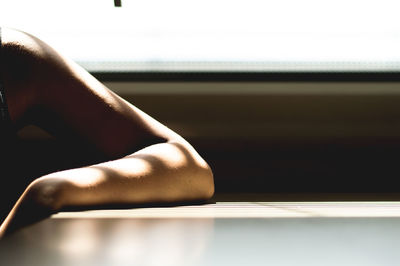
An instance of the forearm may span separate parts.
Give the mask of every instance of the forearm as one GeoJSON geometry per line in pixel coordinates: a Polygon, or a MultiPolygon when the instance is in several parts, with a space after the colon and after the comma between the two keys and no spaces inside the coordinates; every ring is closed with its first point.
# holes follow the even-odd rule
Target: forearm
{"type": "MultiPolygon", "coordinates": [[[[212,195],[214,190],[213,178],[210,168],[191,146],[178,135],[104,86],[81,67],[67,59],[43,42],[31,35],[16,31],[8,31],[3,53],[10,63],[20,62],[24,66],[26,77],[22,80],[18,77],[18,84],[9,79],[6,85],[10,115],[15,124],[25,124],[28,120],[61,140],[65,138],[76,139],[99,152],[102,158],[120,158],[99,164],[50,174],[39,178],[29,185],[2,225],[0,235],[7,230],[8,226],[34,218],[37,213],[41,216],[50,214],[66,207],[118,204],[134,204],[189,201],[209,199],[212,195]],[[21,100],[27,104],[16,110],[21,100]],[[121,157],[139,149],[140,150],[126,157],[121,157]]],[[[20,68],[15,68],[6,73],[6,77],[18,76],[20,68]]]]}
{"type": "Polygon", "coordinates": [[[150,146],[123,158],[91,166],[54,173],[44,177],[61,179],[64,183],[59,204],[63,207],[92,205],[115,204],[131,204],[190,201],[207,199],[211,197],[214,191],[213,177],[211,171],[206,163],[191,147],[177,143],[162,143],[150,146]]]}
{"type": "Polygon", "coordinates": [[[214,185],[212,173],[209,167],[190,145],[185,143],[167,142],[150,146],[123,158],[90,166],[53,173],[37,179],[27,188],[2,225],[0,231],[0,237],[8,232],[52,214],[64,208],[75,207],[86,207],[119,204],[133,205],[147,203],[164,203],[207,200],[214,194],[214,185]]]}

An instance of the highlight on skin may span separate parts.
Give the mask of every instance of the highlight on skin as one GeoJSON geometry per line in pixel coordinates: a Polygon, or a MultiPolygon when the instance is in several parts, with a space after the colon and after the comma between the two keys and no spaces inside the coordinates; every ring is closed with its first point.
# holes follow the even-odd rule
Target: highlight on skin
{"type": "Polygon", "coordinates": [[[43,129],[62,141],[72,139],[92,148],[102,161],[81,167],[50,173],[40,177],[33,177],[31,182],[12,209],[0,229],[0,237],[25,225],[39,220],[63,209],[72,207],[91,208],[99,208],[113,204],[123,204],[127,205],[169,203],[201,201],[211,198],[214,192],[214,185],[212,171],[206,162],[189,143],[176,133],[120,97],[103,85],[77,64],[66,58],[39,39],[23,32],[2,28],[3,56],[0,64],[12,121],[17,128],[22,128],[31,123],[43,129]],[[23,66],[23,73],[19,72],[23,66]]]}

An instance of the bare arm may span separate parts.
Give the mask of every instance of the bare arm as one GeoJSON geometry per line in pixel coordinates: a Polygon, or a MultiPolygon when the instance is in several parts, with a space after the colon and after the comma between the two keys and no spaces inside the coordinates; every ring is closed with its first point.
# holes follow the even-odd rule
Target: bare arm
{"type": "MultiPolygon", "coordinates": [[[[107,158],[103,163],[54,173],[38,178],[29,185],[14,207],[1,227],[0,236],[24,224],[67,207],[84,206],[98,206],[112,204],[132,204],[191,201],[209,199],[214,193],[213,177],[210,168],[189,143],[181,137],[137,108],[113,93],[76,64],[63,57],[44,43],[32,36],[18,32],[10,32],[8,60],[21,61],[21,65],[28,66],[29,70],[22,78],[24,85],[12,79],[16,74],[11,72],[5,84],[8,89],[10,115],[13,121],[17,124],[24,120],[24,114],[31,109],[40,110],[34,119],[37,124],[60,138],[68,138],[68,134],[73,134],[94,147],[107,158]],[[23,95],[30,95],[25,107],[16,104],[17,99],[21,99],[18,94],[22,87],[27,91],[23,95]],[[12,40],[17,39],[18,43],[12,40]]],[[[15,71],[11,68],[3,71],[15,71]]]]}
{"type": "Polygon", "coordinates": [[[202,161],[191,147],[177,142],[169,142],[150,146],[123,158],[86,167],[62,171],[50,174],[37,179],[28,187],[2,225],[0,231],[0,235],[11,232],[20,227],[40,219],[65,208],[72,207],[95,207],[99,208],[103,205],[117,204],[130,205],[148,203],[165,203],[191,201],[205,200],[210,198],[214,191],[212,174],[207,164],[198,163],[202,161]]]}

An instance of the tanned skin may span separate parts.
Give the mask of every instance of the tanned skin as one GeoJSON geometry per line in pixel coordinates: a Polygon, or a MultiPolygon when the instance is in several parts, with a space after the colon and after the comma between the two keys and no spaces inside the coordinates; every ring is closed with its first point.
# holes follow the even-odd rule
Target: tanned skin
{"type": "Polygon", "coordinates": [[[78,65],[66,58],[42,41],[35,37],[20,31],[2,28],[2,56],[0,64],[11,121],[16,128],[22,128],[28,123],[33,123],[60,139],[67,139],[69,133],[91,146],[99,152],[104,160],[93,165],[51,173],[34,179],[26,188],[0,227],[0,237],[5,235],[26,224],[48,216],[64,208],[98,206],[113,204],[126,204],[130,205],[152,203],[170,203],[203,200],[209,199],[214,194],[214,183],[211,169],[190,144],[177,134],[120,97],[107,88],[78,65]]]}

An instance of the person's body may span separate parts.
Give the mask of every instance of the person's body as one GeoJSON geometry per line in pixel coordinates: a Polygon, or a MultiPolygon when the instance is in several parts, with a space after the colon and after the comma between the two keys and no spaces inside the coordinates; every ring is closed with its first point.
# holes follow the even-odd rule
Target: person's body
{"type": "MultiPolygon", "coordinates": [[[[99,206],[113,204],[132,204],[181,202],[210,199],[214,192],[214,187],[212,171],[208,165],[187,141],[112,92],[79,66],[64,57],[40,40],[28,34],[15,30],[1,28],[0,81],[3,85],[10,121],[2,121],[1,130],[5,131],[10,127],[17,130],[30,123],[37,125],[60,139],[75,139],[90,146],[99,153],[103,161],[93,165],[51,173],[34,179],[27,187],[1,226],[0,237],[20,225],[69,207],[99,206]]],[[[1,173],[2,186],[7,186],[7,173],[1,173]]]]}

